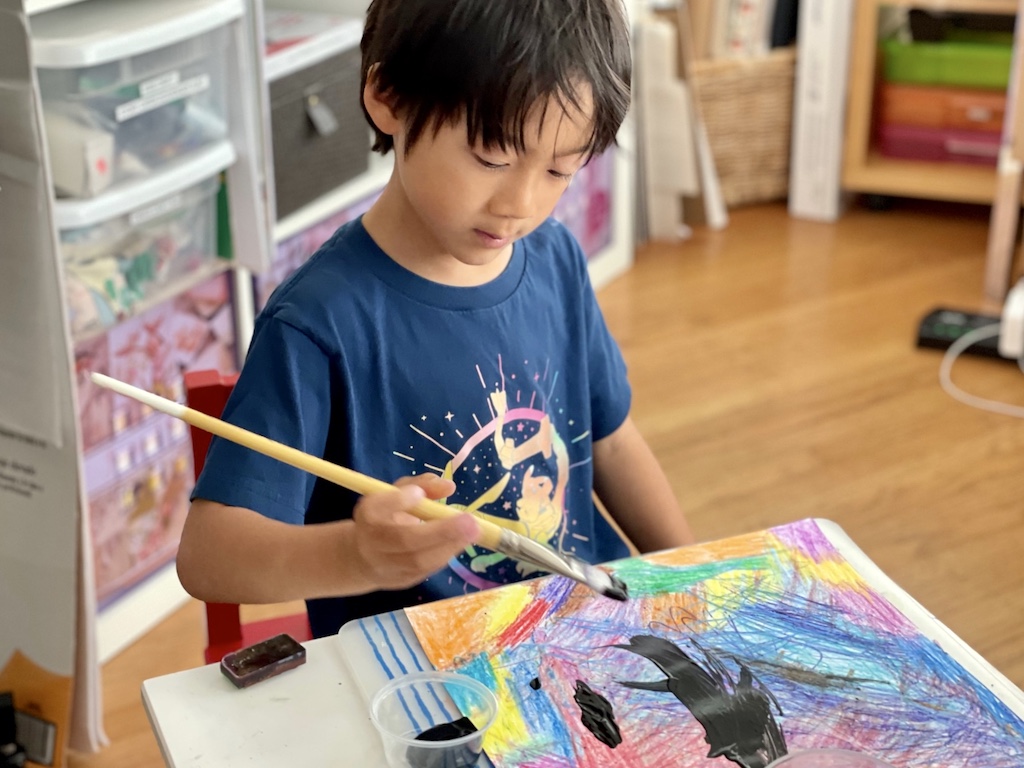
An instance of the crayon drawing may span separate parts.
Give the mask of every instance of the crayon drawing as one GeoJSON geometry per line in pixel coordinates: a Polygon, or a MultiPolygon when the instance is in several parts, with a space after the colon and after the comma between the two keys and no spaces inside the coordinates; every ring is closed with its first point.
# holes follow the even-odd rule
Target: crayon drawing
{"type": "Polygon", "coordinates": [[[807,520],[756,534],[615,563],[612,568],[629,586],[632,598],[624,604],[598,596],[564,578],[545,578],[406,609],[406,614],[427,657],[436,668],[468,674],[496,690],[501,706],[498,720],[485,741],[486,754],[498,768],[600,768],[673,765],[682,768],[761,768],[787,752],[816,747],[858,748],[901,768],[972,766],[1018,768],[1024,764],[1024,720],[877,591],[840,554],[814,521],[807,520]]]}

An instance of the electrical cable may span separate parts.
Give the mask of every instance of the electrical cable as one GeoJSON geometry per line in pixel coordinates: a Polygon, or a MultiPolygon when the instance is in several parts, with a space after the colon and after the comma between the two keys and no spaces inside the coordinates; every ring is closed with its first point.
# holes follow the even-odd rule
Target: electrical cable
{"type": "MultiPolygon", "coordinates": [[[[957,338],[948,348],[943,357],[939,373],[940,384],[945,392],[955,399],[970,406],[1002,415],[1024,418],[1024,407],[1005,403],[976,396],[966,392],[952,382],[951,373],[953,365],[958,357],[968,348],[978,342],[998,336],[1000,331],[1000,323],[995,323],[974,329],[957,338]]],[[[1024,357],[1016,362],[1024,373],[1024,357]]]]}

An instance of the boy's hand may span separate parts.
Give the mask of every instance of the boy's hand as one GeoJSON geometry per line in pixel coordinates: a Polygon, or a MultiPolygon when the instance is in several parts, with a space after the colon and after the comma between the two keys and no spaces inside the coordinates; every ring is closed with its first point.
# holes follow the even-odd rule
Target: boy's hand
{"type": "Polygon", "coordinates": [[[436,500],[450,495],[456,487],[452,481],[432,476],[405,477],[397,482],[401,490],[361,497],[354,509],[354,552],[364,576],[381,589],[400,589],[416,585],[441,568],[453,557],[472,543],[479,534],[479,527],[472,515],[464,514],[446,520],[423,522],[408,512],[425,496],[436,500]]]}

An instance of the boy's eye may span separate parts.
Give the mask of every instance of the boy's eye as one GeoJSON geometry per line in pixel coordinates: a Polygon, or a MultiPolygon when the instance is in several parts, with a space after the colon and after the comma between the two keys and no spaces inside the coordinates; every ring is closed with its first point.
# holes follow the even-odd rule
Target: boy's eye
{"type": "Polygon", "coordinates": [[[478,163],[486,168],[491,169],[496,169],[504,167],[505,163],[498,163],[490,161],[478,155],[474,154],[474,156],[478,163]]]}
{"type": "Polygon", "coordinates": [[[570,181],[573,177],[574,173],[562,173],[556,170],[552,169],[548,173],[555,178],[562,181],[570,181]]]}

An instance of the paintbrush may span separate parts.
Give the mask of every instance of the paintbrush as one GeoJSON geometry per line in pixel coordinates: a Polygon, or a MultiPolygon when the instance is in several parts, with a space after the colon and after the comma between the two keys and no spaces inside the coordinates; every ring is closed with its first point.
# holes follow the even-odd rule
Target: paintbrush
{"type": "MultiPolygon", "coordinates": [[[[307,472],[362,495],[395,490],[395,486],[304,452],[103,374],[93,372],[90,377],[95,384],[136,400],[156,410],[184,421],[191,425],[307,472]]],[[[562,553],[481,517],[477,516],[480,533],[475,543],[545,571],[567,577],[585,585],[602,595],[618,600],[627,600],[627,586],[620,578],[602,569],[562,553]]],[[[424,499],[409,511],[417,517],[426,521],[453,517],[465,511],[428,499],[424,499]]]]}

